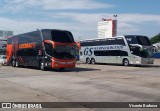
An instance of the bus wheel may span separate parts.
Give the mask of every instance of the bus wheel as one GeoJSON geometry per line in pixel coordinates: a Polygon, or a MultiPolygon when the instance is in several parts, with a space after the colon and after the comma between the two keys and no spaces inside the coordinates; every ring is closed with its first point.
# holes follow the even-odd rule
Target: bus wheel
{"type": "Polygon", "coordinates": [[[15,61],[13,59],[12,63],[12,67],[15,67],[15,61]]]}
{"type": "Polygon", "coordinates": [[[15,66],[18,67],[19,67],[19,63],[16,59],[15,66]]]}
{"type": "Polygon", "coordinates": [[[123,62],[124,67],[125,66],[129,66],[129,60],[128,59],[124,59],[123,62]]]}
{"type": "Polygon", "coordinates": [[[87,58],[86,61],[87,64],[91,64],[89,63],[91,62],[89,58],[87,58]]]}
{"type": "Polygon", "coordinates": [[[41,61],[40,64],[40,70],[45,71],[45,65],[43,61],[41,61]]]}
{"type": "Polygon", "coordinates": [[[96,63],[94,58],[91,59],[91,64],[95,64],[96,63]]]}

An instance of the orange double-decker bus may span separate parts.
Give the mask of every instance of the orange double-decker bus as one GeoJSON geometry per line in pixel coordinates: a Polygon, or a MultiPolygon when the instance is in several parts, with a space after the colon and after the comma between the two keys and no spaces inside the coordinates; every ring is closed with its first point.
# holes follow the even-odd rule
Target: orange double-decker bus
{"type": "Polygon", "coordinates": [[[7,63],[12,65],[13,67],[26,66],[31,66],[38,67],[42,70],[44,70],[47,68],[60,68],[58,69],[63,70],[66,68],[74,68],[76,64],[76,59],[77,45],[75,42],[71,32],[65,30],[47,29],[41,29],[43,30],[39,30],[22,34],[13,36],[8,38],[7,43],[7,63]]]}

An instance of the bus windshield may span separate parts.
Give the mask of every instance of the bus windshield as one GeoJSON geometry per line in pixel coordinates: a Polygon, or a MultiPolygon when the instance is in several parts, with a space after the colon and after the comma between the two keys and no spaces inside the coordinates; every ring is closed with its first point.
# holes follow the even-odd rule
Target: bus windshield
{"type": "Polygon", "coordinates": [[[63,43],[74,43],[74,40],[72,34],[68,31],[52,30],[51,32],[52,38],[53,41],[63,43]]]}
{"type": "Polygon", "coordinates": [[[76,55],[77,49],[76,48],[78,47],[74,46],[68,46],[60,45],[56,45],[54,49],[52,46],[52,44],[46,43],[45,44],[45,49],[47,54],[55,58],[60,59],[74,59],[76,55]]]}
{"type": "Polygon", "coordinates": [[[150,51],[146,49],[144,49],[140,50],[140,47],[133,47],[132,45],[131,49],[131,53],[134,55],[145,58],[150,57],[152,57],[151,51],[150,51]]]}
{"type": "Polygon", "coordinates": [[[52,56],[59,59],[74,59],[76,55],[76,47],[74,46],[68,46],[56,45],[56,46],[53,50],[53,55],[52,56]]]}
{"type": "Polygon", "coordinates": [[[129,45],[132,44],[138,44],[144,46],[151,46],[151,44],[148,38],[149,37],[143,36],[138,36],[129,35],[125,36],[125,37],[129,45]]]}

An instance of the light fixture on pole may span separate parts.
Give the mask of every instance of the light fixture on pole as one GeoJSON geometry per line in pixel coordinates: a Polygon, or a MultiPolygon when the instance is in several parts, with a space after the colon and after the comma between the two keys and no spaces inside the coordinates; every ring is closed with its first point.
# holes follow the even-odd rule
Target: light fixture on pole
{"type": "Polygon", "coordinates": [[[115,21],[118,16],[119,15],[117,15],[113,15],[113,16],[115,19],[115,21]]]}

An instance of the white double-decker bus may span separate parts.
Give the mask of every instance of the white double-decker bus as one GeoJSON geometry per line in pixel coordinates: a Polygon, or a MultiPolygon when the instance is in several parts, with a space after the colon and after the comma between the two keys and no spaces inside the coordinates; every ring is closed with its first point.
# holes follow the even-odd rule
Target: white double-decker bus
{"type": "Polygon", "coordinates": [[[80,61],[84,62],[88,64],[103,63],[120,64],[124,64],[122,65],[126,66],[133,64],[135,65],[148,64],[153,64],[154,61],[153,56],[153,47],[148,37],[144,36],[134,35],[126,35],[124,36],[119,36],[110,38],[96,39],[80,41],[81,46],[80,55],[80,61]]]}

